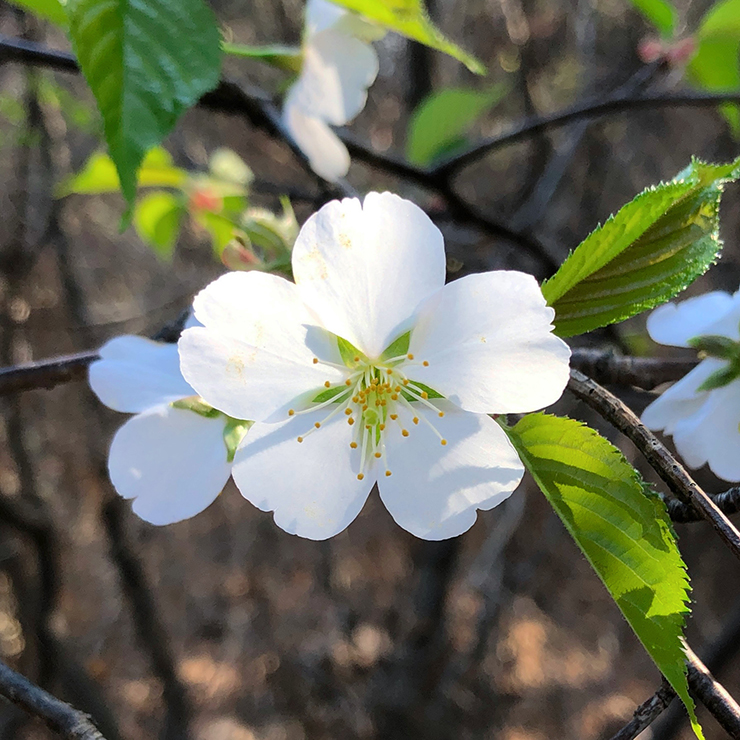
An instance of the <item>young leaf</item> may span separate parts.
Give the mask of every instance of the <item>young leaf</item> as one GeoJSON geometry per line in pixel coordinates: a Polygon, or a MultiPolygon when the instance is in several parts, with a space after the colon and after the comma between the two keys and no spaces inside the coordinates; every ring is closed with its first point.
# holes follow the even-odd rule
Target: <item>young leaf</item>
{"type": "Polygon", "coordinates": [[[466,88],[449,88],[433,93],[424,100],[414,112],[409,125],[406,153],[410,162],[424,166],[429,164],[440,154],[459,141],[468,128],[485,112],[499,101],[509,88],[504,83],[485,90],[477,90],[466,88]]]}
{"type": "Polygon", "coordinates": [[[602,581],[645,648],[685,705],[698,739],[703,737],[688,690],[682,643],[682,634],[689,596],[688,578],[665,507],[660,499],[647,488],[637,472],[614,446],[588,427],[574,420],[540,414],[527,415],[514,427],[505,429],[525,465],[602,581]]]}
{"type": "Polygon", "coordinates": [[[664,38],[668,38],[672,37],[675,29],[677,18],[677,12],[674,6],[667,0],[630,0],[631,4],[654,26],[664,38]]]}
{"type": "Polygon", "coordinates": [[[462,62],[468,69],[477,74],[485,74],[485,67],[475,58],[447,39],[431,21],[426,10],[423,0],[332,0],[338,5],[344,6],[389,29],[451,56],[462,62]]]}
{"type": "Polygon", "coordinates": [[[31,12],[38,17],[44,20],[49,21],[66,29],[68,22],[63,3],[59,0],[10,0],[11,3],[31,12]]]}
{"type": "Polygon", "coordinates": [[[211,211],[203,210],[205,211],[191,212],[193,219],[204,229],[210,234],[211,238],[213,251],[216,256],[220,257],[226,247],[229,243],[234,238],[237,227],[233,221],[225,216],[211,211]]]}
{"type": "Polygon", "coordinates": [[[724,165],[711,165],[695,160],[673,180],[645,190],[587,237],[568,257],[554,276],[542,285],[546,300],[556,310],[555,331],[559,336],[567,337],[620,321],[665,302],[684,289],[716,261],[721,247],[718,232],[719,207],[724,185],[740,176],[740,160],[724,165]]]}
{"type": "Polygon", "coordinates": [[[220,34],[212,11],[200,0],[68,0],[69,33],[82,71],[95,97],[102,115],[109,152],[118,172],[124,197],[132,205],[136,192],[136,173],[147,151],[158,144],[173,128],[180,115],[218,82],[220,70],[220,34]]]}
{"type": "MultiPolygon", "coordinates": [[[[56,197],[64,197],[71,194],[98,194],[120,191],[120,183],[116,167],[108,155],[101,152],[92,154],[80,172],[64,180],[56,187],[56,197]]],[[[168,152],[162,148],[156,147],[148,152],[137,174],[137,187],[170,187],[180,189],[189,177],[185,170],[175,167],[168,152]]]]}
{"type": "Polygon", "coordinates": [[[302,61],[302,48],[280,45],[254,46],[223,42],[222,49],[224,53],[234,56],[249,58],[258,60],[287,71],[296,73],[300,72],[302,61]]]}
{"type": "Polygon", "coordinates": [[[149,193],[136,203],[134,214],[134,224],[137,232],[142,240],[151,246],[157,255],[166,260],[171,259],[186,209],[180,199],[170,193],[163,191],[149,193]]]}

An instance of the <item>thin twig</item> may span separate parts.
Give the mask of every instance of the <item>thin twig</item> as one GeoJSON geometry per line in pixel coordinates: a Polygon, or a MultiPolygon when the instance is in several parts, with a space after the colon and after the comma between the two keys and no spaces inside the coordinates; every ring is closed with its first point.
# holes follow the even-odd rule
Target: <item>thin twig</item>
{"type": "Polygon", "coordinates": [[[666,709],[676,696],[675,692],[664,678],[663,683],[656,693],[637,708],[631,720],[610,739],[612,740],[633,740],[654,721],[666,709]]]}
{"type": "Polygon", "coordinates": [[[687,658],[689,686],[695,696],[699,699],[725,730],[734,740],[740,740],[740,706],[720,683],[716,681],[707,668],[687,644],[685,647],[687,658]]]}
{"type": "Polygon", "coordinates": [[[68,740],[106,740],[93,723],[89,716],[56,698],[31,682],[26,678],[0,661],[0,695],[25,709],[28,713],[41,719],[51,729],[68,740]]]}
{"type": "Polygon", "coordinates": [[[572,351],[571,366],[602,384],[629,385],[647,390],[651,390],[664,383],[679,380],[694,368],[699,362],[697,358],[677,359],[648,358],[618,355],[611,351],[583,348],[577,348],[572,351]]]}
{"type": "Polygon", "coordinates": [[[706,493],[696,484],[683,467],[670,453],[654,434],[645,427],[634,413],[614,395],[594,381],[573,368],[568,386],[571,392],[586,403],[631,440],[670,489],[680,500],[692,507],[705,519],[711,523],[719,535],[736,556],[740,559],[740,533],[706,493]]]}
{"type": "Polygon", "coordinates": [[[96,351],[90,351],[71,355],[61,356],[54,358],[26,364],[4,368],[0,368],[0,396],[6,395],[32,389],[50,389],[61,384],[86,378],[87,369],[91,363],[100,358],[96,351]]]}

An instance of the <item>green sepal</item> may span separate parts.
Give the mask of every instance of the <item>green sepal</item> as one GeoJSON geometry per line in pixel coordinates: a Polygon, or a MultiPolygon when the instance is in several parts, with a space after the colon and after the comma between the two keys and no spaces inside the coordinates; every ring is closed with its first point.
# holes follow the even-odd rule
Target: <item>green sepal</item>
{"type": "Polygon", "coordinates": [[[301,48],[284,45],[253,46],[226,42],[222,42],[221,47],[224,53],[234,56],[249,58],[260,61],[290,72],[299,73],[302,65],[303,53],[301,48]]]}
{"type": "MultiPolygon", "coordinates": [[[[444,396],[430,387],[418,381],[410,380],[407,386],[410,386],[417,390],[419,396],[423,392],[427,393],[429,399],[444,399],[444,396]]],[[[417,399],[407,393],[405,389],[401,391],[404,398],[409,401],[417,401],[417,399]]]]}
{"type": "Polygon", "coordinates": [[[201,416],[208,418],[216,418],[222,413],[206,403],[198,396],[191,396],[171,403],[171,407],[191,411],[201,416]]]}
{"type": "Polygon", "coordinates": [[[314,398],[311,399],[311,403],[322,403],[328,401],[349,389],[345,384],[341,386],[337,386],[326,389],[317,394],[314,398]]]}
{"type": "Polygon", "coordinates": [[[725,336],[719,335],[708,335],[704,336],[699,336],[688,340],[689,346],[712,357],[727,360],[733,360],[740,357],[740,344],[737,342],[725,336]]]}
{"type": "Polygon", "coordinates": [[[226,422],[223,433],[223,438],[227,451],[227,461],[231,464],[234,460],[235,454],[238,448],[248,431],[254,423],[253,421],[241,420],[226,416],[226,422]]]}
{"type": "Polygon", "coordinates": [[[368,362],[367,357],[351,343],[343,338],[336,335],[337,344],[340,355],[343,362],[348,368],[353,369],[360,365],[368,362]]]}
{"type": "Polygon", "coordinates": [[[708,391],[723,387],[730,384],[740,376],[740,359],[737,359],[711,374],[697,389],[697,391],[708,391]]]}
{"type": "Polygon", "coordinates": [[[393,358],[405,356],[408,352],[410,344],[411,332],[410,330],[397,338],[384,350],[380,357],[380,361],[386,361],[393,358]]]}

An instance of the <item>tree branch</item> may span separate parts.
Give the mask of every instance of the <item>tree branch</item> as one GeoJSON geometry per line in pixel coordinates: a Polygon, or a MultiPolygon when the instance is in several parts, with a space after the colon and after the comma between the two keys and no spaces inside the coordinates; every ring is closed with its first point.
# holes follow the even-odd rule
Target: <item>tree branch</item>
{"type": "Polygon", "coordinates": [[[669,705],[676,698],[676,693],[664,678],[663,683],[656,693],[637,708],[634,713],[633,718],[620,730],[610,740],[633,740],[654,721],[669,705]]]}
{"type": "Polygon", "coordinates": [[[0,661],[0,695],[23,708],[30,714],[39,718],[51,729],[68,740],[106,740],[87,715],[49,694],[0,661]]]}
{"type": "MultiPolygon", "coordinates": [[[[683,523],[690,523],[704,520],[694,509],[694,508],[677,499],[667,499],[665,501],[669,516],[674,522],[683,523]]],[[[740,509],[740,487],[733,487],[720,494],[710,495],[710,497],[715,504],[724,514],[729,515],[737,513],[740,509]]]]}
{"type": "Polygon", "coordinates": [[[602,384],[629,385],[646,390],[650,390],[664,383],[679,380],[696,366],[700,360],[695,358],[683,359],[669,359],[649,358],[618,355],[610,351],[584,348],[577,348],[572,351],[571,366],[602,384]]]}
{"type": "Polygon", "coordinates": [[[740,533],[707,494],[696,484],[683,467],[670,453],[654,434],[645,427],[634,413],[614,395],[594,381],[575,369],[572,369],[568,388],[577,397],[582,400],[631,440],[643,454],[646,459],[675,495],[688,506],[692,507],[700,516],[710,522],[722,539],[740,560],[740,533]]]}

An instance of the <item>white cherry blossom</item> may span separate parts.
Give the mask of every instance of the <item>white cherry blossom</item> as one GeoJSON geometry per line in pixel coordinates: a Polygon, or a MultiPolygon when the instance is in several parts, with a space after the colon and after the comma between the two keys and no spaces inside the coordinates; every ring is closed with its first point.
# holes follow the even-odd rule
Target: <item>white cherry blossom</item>
{"type": "Polygon", "coordinates": [[[216,280],[195,298],[195,315],[204,327],[185,330],[179,342],[184,377],[209,404],[229,415],[257,420],[236,454],[233,476],[243,495],[260,509],[273,511],[276,523],[287,532],[322,540],[342,531],[358,515],[376,481],[383,502],[399,525],[421,538],[444,539],[463,533],[475,522],[477,509],[490,509],[506,499],[520,483],[524,467],[500,426],[489,414],[521,413],[543,408],[559,399],[568,379],[569,346],[551,333],[554,311],[548,307],[534,278],[520,272],[500,271],[466,276],[446,286],[443,236],[419,207],[394,195],[371,193],[363,201],[348,199],[329,203],[303,225],[291,257],[295,283],[265,273],[230,273],[216,280]]]}
{"type": "MultiPolygon", "coordinates": [[[[740,481],[740,379],[736,378],[725,384],[708,390],[702,388],[718,371],[728,371],[730,361],[709,355],[683,378],[670,387],[646,408],[642,416],[643,423],[649,428],[672,436],[677,451],[689,467],[698,468],[707,463],[714,474],[727,481],[740,481]]],[[[718,291],[691,298],[676,304],[670,303],[656,309],[648,318],[647,329],[652,339],[661,344],[682,347],[691,346],[690,341],[699,337],[718,336],[737,342],[740,338],[740,291],[734,295],[718,291]]]]}
{"type": "Polygon", "coordinates": [[[352,120],[364,107],[369,86],[374,82],[378,72],[378,59],[375,51],[369,42],[383,36],[385,31],[365,21],[359,16],[326,0],[309,0],[306,7],[306,21],[303,45],[303,61],[300,75],[286,95],[283,111],[284,124],[308,159],[314,171],[326,180],[335,181],[346,174],[349,168],[350,158],[347,149],[330,127],[342,125],[352,120]]]}
{"type": "Polygon", "coordinates": [[[176,345],[157,342],[138,336],[121,336],[108,341],[100,350],[101,359],[90,365],[89,378],[92,389],[105,405],[119,412],[136,414],[118,430],[111,444],[108,463],[111,480],[118,493],[125,498],[134,499],[133,511],[144,520],[157,525],[164,525],[192,517],[210,505],[222,490],[232,471],[225,434],[240,435],[244,427],[230,423],[222,414],[197,403],[195,391],[182,377],[176,345]],[[199,414],[187,407],[194,405],[201,410],[199,414]]]}

